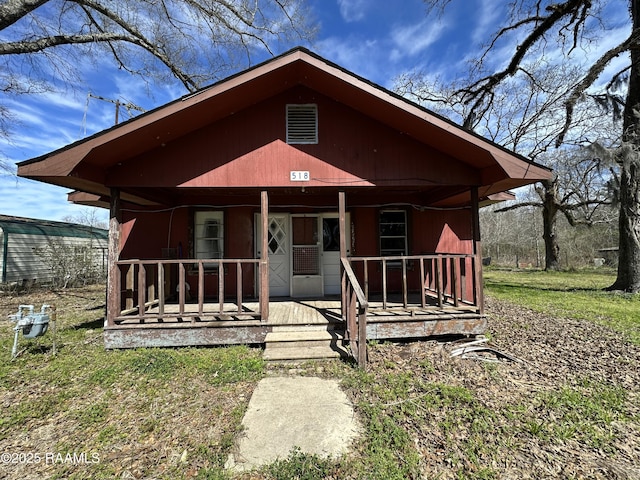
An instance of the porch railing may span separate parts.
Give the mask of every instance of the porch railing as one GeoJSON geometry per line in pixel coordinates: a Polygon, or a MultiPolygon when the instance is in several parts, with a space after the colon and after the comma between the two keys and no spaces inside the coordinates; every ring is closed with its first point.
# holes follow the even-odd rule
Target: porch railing
{"type": "Polygon", "coordinates": [[[400,276],[401,295],[400,302],[403,308],[410,306],[409,297],[410,290],[417,290],[420,297],[417,304],[423,308],[434,303],[440,307],[451,305],[456,307],[463,306],[475,307],[480,313],[482,308],[478,282],[476,256],[471,254],[433,254],[429,255],[373,257],[349,257],[353,270],[361,274],[365,298],[370,302],[371,282],[377,282],[383,309],[389,309],[389,276],[400,276]],[[413,281],[415,288],[411,288],[410,276],[420,278],[413,281]]]}
{"type": "Polygon", "coordinates": [[[353,355],[359,366],[365,368],[367,360],[366,331],[366,325],[368,309],[368,303],[364,293],[347,258],[341,258],[343,268],[342,273],[342,313],[343,317],[346,321],[346,336],[349,341],[353,355]]]}
{"type": "MultiPolygon", "coordinates": [[[[259,318],[263,316],[262,302],[258,302],[258,310],[245,308],[247,296],[243,290],[243,280],[249,268],[252,277],[260,266],[260,259],[198,259],[164,260],[121,260],[117,262],[116,290],[119,294],[118,303],[120,312],[109,312],[107,325],[113,325],[125,319],[134,319],[143,322],[150,319],[190,317],[194,321],[197,316],[217,316],[237,314],[252,315],[259,318]],[[217,294],[213,296],[217,301],[205,302],[205,274],[214,273],[217,277],[217,294]],[[226,276],[234,269],[236,273],[235,286],[235,307],[230,308],[225,301],[227,290],[226,276]],[[197,276],[197,291],[191,291],[186,275],[197,276]],[[189,297],[195,299],[195,305],[188,309],[184,306],[189,303],[189,297]],[[171,298],[176,306],[171,309],[165,308],[171,298]]],[[[251,296],[254,301],[257,294],[251,296]]]]}

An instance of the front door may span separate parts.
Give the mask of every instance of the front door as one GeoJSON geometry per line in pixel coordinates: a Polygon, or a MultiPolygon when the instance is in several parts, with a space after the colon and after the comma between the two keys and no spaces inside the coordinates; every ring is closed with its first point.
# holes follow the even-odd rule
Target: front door
{"type": "MultiPolygon", "coordinates": [[[[291,215],[287,213],[269,214],[268,229],[269,280],[269,296],[318,297],[326,295],[339,295],[341,289],[339,235],[338,213],[326,213],[319,215],[291,215]]],[[[256,235],[256,256],[260,258],[262,237],[260,214],[255,217],[256,235]]],[[[346,215],[346,227],[347,254],[349,254],[351,242],[349,214],[346,215]]]]}
{"type": "MultiPolygon", "coordinates": [[[[268,215],[268,239],[267,243],[268,247],[269,265],[269,295],[274,297],[290,295],[290,240],[289,236],[290,222],[289,214],[281,213],[268,215]]],[[[261,230],[262,224],[260,218],[257,214],[255,223],[256,227],[256,252],[259,258],[261,254],[262,234],[261,230]]]]}

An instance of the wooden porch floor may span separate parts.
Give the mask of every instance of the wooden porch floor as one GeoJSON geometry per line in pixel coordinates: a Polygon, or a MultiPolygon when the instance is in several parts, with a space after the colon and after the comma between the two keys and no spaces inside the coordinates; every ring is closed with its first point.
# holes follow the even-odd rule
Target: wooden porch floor
{"type": "MultiPolygon", "coordinates": [[[[165,325],[176,324],[186,327],[209,326],[213,323],[218,324],[229,322],[259,324],[271,326],[342,324],[340,299],[298,299],[285,298],[281,299],[272,299],[269,304],[269,317],[265,323],[259,319],[259,302],[243,302],[242,312],[238,312],[238,306],[233,303],[224,303],[224,314],[214,313],[207,313],[209,305],[217,308],[218,304],[204,304],[201,314],[197,304],[185,303],[182,315],[177,304],[168,303],[164,305],[164,314],[160,316],[158,306],[150,308],[145,312],[145,318],[141,319],[137,314],[122,316],[117,319],[115,328],[126,326],[147,326],[157,323],[165,325]]],[[[402,302],[387,301],[385,309],[382,301],[373,301],[369,303],[368,322],[390,322],[418,320],[467,318],[480,316],[474,307],[461,305],[457,307],[446,305],[442,306],[428,305],[424,307],[412,305],[404,307],[402,302]]]]}
{"type": "Polygon", "coordinates": [[[299,300],[287,298],[280,300],[272,300],[269,305],[269,319],[263,323],[259,318],[259,302],[245,302],[242,306],[242,312],[238,312],[237,303],[224,303],[224,314],[214,313],[206,313],[218,307],[216,303],[204,304],[201,314],[197,304],[185,304],[183,313],[181,315],[178,304],[164,304],[164,313],[160,319],[158,306],[152,307],[145,312],[145,318],[142,322],[138,315],[128,315],[119,317],[115,323],[119,326],[161,323],[166,324],[177,323],[186,326],[208,326],[207,323],[233,322],[247,322],[271,325],[323,325],[342,322],[341,315],[341,305],[339,300],[299,300]],[[206,305],[210,305],[215,308],[208,309],[206,305]]]}

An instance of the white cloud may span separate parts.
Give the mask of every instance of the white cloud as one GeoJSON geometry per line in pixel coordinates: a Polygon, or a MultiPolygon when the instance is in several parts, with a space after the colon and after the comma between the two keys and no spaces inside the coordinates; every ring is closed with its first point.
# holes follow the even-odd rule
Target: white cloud
{"type": "Polygon", "coordinates": [[[504,11],[506,2],[502,0],[480,0],[480,4],[476,9],[477,14],[476,19],[476,24],[471,35],[472,45],[478,45],[484,41],[499,28],[499,22],[507,17],[504,11]]]}
{"type": "Polygon", "coordinates": [[[385,60],[385,53],[379,41],[373,40],[365,40],[352,37],[341,38],[335,37],[331,37],[322,40],[316,44],[316,50],[319,54],[344,68],[365,78],[374,82],[379,82],[388,80],[387,70],[388,66],[385,60]]]}
{"type": "Polygon", "coordinates": [[[405,57],[412,57],[421,53],[441,38],[448,25],[443,21],[435,22],[429,19],[425,19],[416,24],[400,26],[394,27],[391,32],[391,39],[394,46],[390,57],[392,61],[398,61],[405,57]]]}
{"type": "Polygon", "coordinates": [[[72,98],[67,98],[63,95],[48,94],[28,95],[7,99],[4,103],[10,111],[13,119],[13,129],[9,139],[0,139],[0,150],[13,161],[18,161],[34,157],[59,148],[80,138],[82,117],[82,104],[72,98]]]}
{"type": "Polygon", "coordinates": [[[367,0],[337,0],[339,7],[341,15],[345,22],[354,22],[362,20],[365,16],[368,4],[367,0]]]}

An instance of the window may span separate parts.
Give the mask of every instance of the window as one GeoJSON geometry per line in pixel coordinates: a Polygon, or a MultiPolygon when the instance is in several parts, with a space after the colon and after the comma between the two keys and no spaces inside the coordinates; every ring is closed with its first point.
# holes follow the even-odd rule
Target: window
{"type": "MultiPolygon", "coordinates": [[[[194,230],[195,258],[200,259],[221,259],[224,255],[224,237],[223,212],[219,211],[201,211],[195,212],[194,223],[194,230]]],[[[209,264],[204,266],[208,270],[213,270],[218,269],[216,265],[209,264]]]]}
{"type": "Polygon", "coordinates": [[[380,256],[398,256],[407,254],[407,236],[406,213],[404,210],[385,210],[380,212],[379,226],[380,248],[380,256]]]}
{"type": "Polygon", "coordinates": [[[288,144],[318,144],[317,116],[317,105],[313,104],[295,104],[286,106],[286,140],[288,144]]]}

